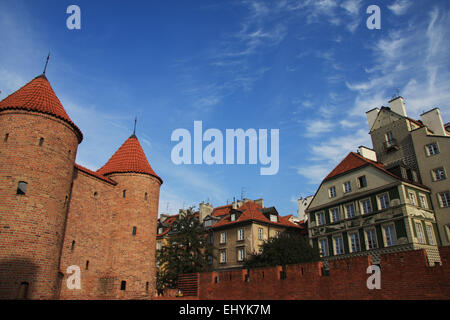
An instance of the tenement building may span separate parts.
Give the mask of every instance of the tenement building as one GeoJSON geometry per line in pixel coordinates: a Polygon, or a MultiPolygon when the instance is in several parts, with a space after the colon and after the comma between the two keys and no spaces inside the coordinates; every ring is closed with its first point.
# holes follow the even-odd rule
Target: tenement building
{"type": "Polygon", "coordinates": [[[155,286],[155,235],[161,180],[151,167],[135,134],[127,139],[101,169],[92,171],[75,163],[78,146],[83,138],[82,133],[69,117],[46,77],[42,74],[0,102],[0,299],[108,299],[153,298],[155,286]]]}
{"type": "Polygon", "coordinates": [[[349,153],[340,164],[325,177],[315,195],[307,211],[309,218],[309,235],[312,245],[319,248],[322,256],[326,260],[364,255],[371,255],[375,263],[378,261],[380,254],[419,249],[426,249],[430,265],[440,261],[438,249],[439,241],[436,235],[436,222],[430,198],[430,190],[425,186],[414,181],[400,177],[387,170],[384,165],[376,161],[374,151],[361,147],[359,153],[349,153]]]}
{"type": "Polygon", "coordinates": [[[439,108],[434,108],[421,114],[421,120],[417,121],[408,117],[406,113],[405,103],[402,97],[397,97],[389,102],[389,107],[376,108],[368,111],[367,115],[373,147],[378,160],[385,165],[388,170],[395,172],[398,176],[408,177],[428,187],[431,193],[431,204],[436,215],[439,235],[443,245],[450,245],[450,180],[448,176],[450,168],[450,133],[445,127],[439,108]]]}

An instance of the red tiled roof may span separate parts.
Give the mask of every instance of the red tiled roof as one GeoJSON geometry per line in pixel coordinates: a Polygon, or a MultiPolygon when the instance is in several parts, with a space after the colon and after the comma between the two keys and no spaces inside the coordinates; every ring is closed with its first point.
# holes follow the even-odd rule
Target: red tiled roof
{"type": "Polygon", "coordinates": [[[0,102],[0,111],[5,110],[25,110],[39,112],[54,116],[68,123],[77,132],[79,143],[82,141],[83,137],[81,130],[75,125],[67,114],[64,108],[52,88],[45,75],[42,75],[35,78],[18,90],[10,95],[0,102]]]}
{"type": "Polygon", "coordinates": [[[401,179],[392,173],[385,169],[383,164],[368,159],[356,153],[351,152],[325,177],[324,181],[332,178],[339,175],[347,172],[367,165],[371,165],[398,179],[401,179]]]}
{"type": "Polygon", "coordinates": [[[216,216],[214,217],[225,215],[229,213],[232,207],[231,203],[230,205],[226,205],[217,207],[213,209],[212,216],[216,216]]]}
{"type": "Polygon", "coordinates": [[[75,168],[85,173],[90,175],[107,182],[115,185],[118,183],[100,174],[99,173],[86,168],[78,164],[75,164],[75,168]]]}
{"type": "Polygon", "coordinates": [[[153,176],[159,179],[162,184],[163,180],[153,171],[139,142],[136,136],[134,135],[127,139],[117,151],[113,155],[104,166],[96,172],[102,175],[106,175],[114,173],[141,173],[153,176]]]}
{"type": "Polygon", "coordinates": [[[279,216],[279,222],[273,222],[264,215],[261,211],[261,206],[253,202],[250,201],[243,204],[238,210],[242,212],[238,218],[232,222],[230,218],[231,214],[229,214],[216,224],[211,227],[216,228],[229,225],[236,223],[247,221],[256,221],[268,223],[287,227],[291,227],[300,228],[297,224],[293,223],[288,220],[289,218],[279,216]]]}

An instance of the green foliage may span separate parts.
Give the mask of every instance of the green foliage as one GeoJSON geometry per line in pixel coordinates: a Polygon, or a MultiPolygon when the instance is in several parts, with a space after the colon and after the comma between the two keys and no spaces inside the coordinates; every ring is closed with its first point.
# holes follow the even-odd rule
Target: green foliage
{"type": "Polygon", "coordinates": [[[208,256],[212,256],[212,247],[207,240],[207,235],[203,226],[195,215],[191,207],[185,214],[180,214],[179,218],[172,226],[174,233],[169,236],[168,243],[156,252],[156,258],[161,266],[160,270],[157,274],[157,289],[170,288],[176,288],[178,275],[180,274],[210,271],[211,265],[208,260],[208,256]]]}
{"type": "Polygon", "coordinates": [[[248,259],[245,262],[245,267],[250,268],[274,266],[284,266],[289,264],[293,264],[316,261],[320,260],[320,254],[317,248],[311,247],[308,241],[302,235],[284,232],[278,237],[272,238],[264,243],[262,247],[262,253],[250,255],[248,259]]]}

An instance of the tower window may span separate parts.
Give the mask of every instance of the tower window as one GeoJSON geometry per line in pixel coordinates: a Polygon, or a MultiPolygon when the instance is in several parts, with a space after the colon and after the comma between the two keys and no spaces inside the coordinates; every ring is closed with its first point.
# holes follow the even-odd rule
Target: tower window
{"type": "Polygon", "coordinates": [[[6,133],[4,138],[4,142],[8,142],[7,141],[9,137],[9,135],[10,134],[6,133]]]}
{"type": "Polygon", "coordinates": [[[132,232],[133,237],[135,234],[136,236],[137,229],[134,225],[132,232]]]}
{"type": "Polygon", "coordinates": [[[89,269],[89,260],[86,261],[85,270],[87,270],[89,269]]]}
{"type": "Polygon", "coordinates": [[[93,195],[94,195],[94,198],[97,198],[98,196],[98,192],[95,191],[93,195]]]}
{"type": "Polygon", "coordinates": [[[27,183],[22,181],[20,181],[18,185],[17,192],[15,192],[19,195],[25,195],[26,193],[27,183]]]}
{"type": "Polygon", "coordinates": [[[149,282],[146,282],[146,292],[150,291],[149,290],[149,282]]]}
{"type": "Polygon", "coordinates": [[[120,290],[121,290],[125,291],[126,289],[126,281],[121,281],[121,286],[120,290]]]}
{"type": "Polygon", "coordinates": [[[73,240],[71,246],[71,251],[73,251],[75,247],[75,240],[73,240]]]}
{"type": "Polygon", "coordinates": [[[44,141],[44,138],[41,137],[39,141],[39,146],[42,146],[44,141]]]}
{"type": "Polygon", "coordinates": [[[22,282],[20,286],[18,295],[18,299],[27,299],[28,296],[29,284],[28,282],[22,282]]]}
{"type": "Polygon", "coordinates": [[[148,194],[149,193],[145,192],[144,199],[147,200],[148,198],[148,194]]]}
{"type": "Polygon", "coordinates": [[[127,197],[126,196],[126,190],[123,190],[123,198],[127,197]]]}

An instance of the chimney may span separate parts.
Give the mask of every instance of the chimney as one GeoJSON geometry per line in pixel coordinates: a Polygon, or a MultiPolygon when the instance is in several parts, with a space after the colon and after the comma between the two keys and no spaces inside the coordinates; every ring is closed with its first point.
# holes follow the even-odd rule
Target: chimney
{"type": "Polygon", "coordinates": [[[368,121],[369,126],[369,130],[371,130],[376,119],[380,110],[377,107],[366,112],[366,114],[368,121]]]}
{"type": "Polygon", "coordinates": [[[258,199],[254,201],[254,202],[260,206],[262,207],[260,208],[265,208],[264,205],[264,199],[262,198],[260,199],[258,199]]]}
{"type": "Polygon", "coordinates": [[[199,218],[201,223],[202,223],[205,217],[211,214],[214,208],[213,207],[211,204],[202,202],[199,206],[199,218]]]}
{"type": "Polygon", "coordinates": [[[407,116],[403,97],[399,96],[389,101],[389,105],[392,111],[400,115],[405,117],[407,116]]]}
{"type": "Polygon", "coordinates": [[[364,146],[360,146],[358,149],[358,154],[359,154],[365,158],[371,160],[375,162],[377,162],[377,159],[376,152],[373,150],[364,146]]]}
{"type": "Polygon", "coordinates": [[[435,108],[426,112],[421,115],[421,119],[424,125],[430,129],[436,135],[447,136],[446,132],[441,115],[440,110],[439,108],[435,108]]]}

